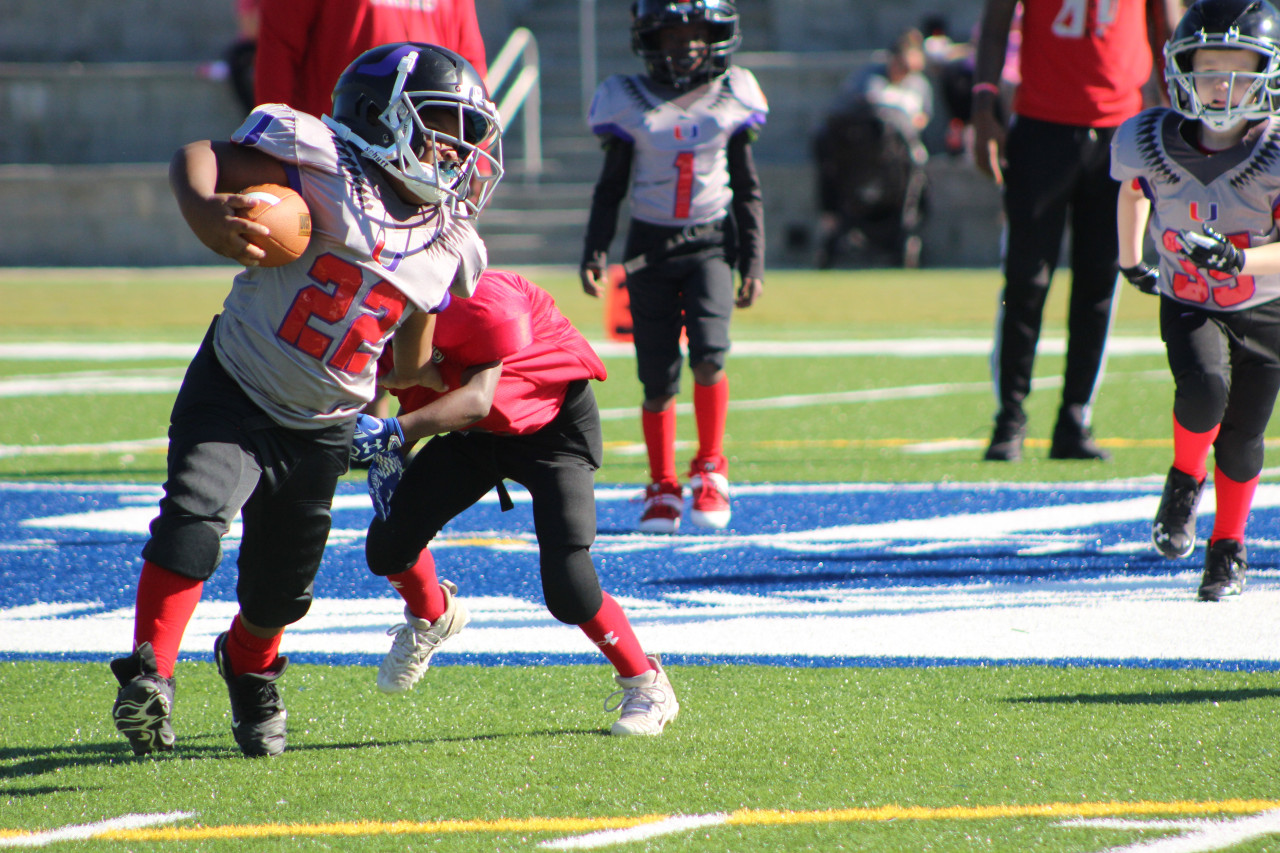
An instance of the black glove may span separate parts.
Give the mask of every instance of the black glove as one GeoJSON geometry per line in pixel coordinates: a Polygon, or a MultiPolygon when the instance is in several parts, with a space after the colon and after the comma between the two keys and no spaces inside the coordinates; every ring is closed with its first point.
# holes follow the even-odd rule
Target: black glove
{"type": "Polygon", "coordinates": [[[1179,231],[1177,238],[1181,253],[1199,268],[1223,273],[1234,276],[1239,274],[1244,264],[1244,253],[1236,247],[1224,236],[1206,224],[1203,228],[1204,233],[1200,234],[1187,230],[1179,231]]]}
{"type": "Polygon", "coordinates": [[[1129,267],[1121,267],[1119,271],[1129,283],[1145,294],[1154,295],[1158,291],[1159,273],[1158,269],[1140,260],[1136,265],[1129,267]]]}

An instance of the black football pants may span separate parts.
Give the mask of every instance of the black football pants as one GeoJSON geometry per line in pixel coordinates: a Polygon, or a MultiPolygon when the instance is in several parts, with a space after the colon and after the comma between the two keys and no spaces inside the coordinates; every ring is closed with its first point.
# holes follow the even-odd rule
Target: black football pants
{"type": "Polygon", "coordinates": [[[1185,429],[1203,434],[1220,424],[1221,428],[1214,444],[1214,461],[1224,474],[1236,482],[1247,482],[1259,474],[1264,463],[1264,434],[1280,389],[1280,299],[1244,311],[1222,312],[1207,311],[1161,296],[1161,332],[1175,384],[1174,416],[1185,429]]]}
{"type": "Polygon", "coordinates": [[[415,455],[394,492],[388,520],[373,519],[366,541],[366,557],[370,570],[381,577],[407,571],[446,523],[479,500],[505,478],[526,486],[531,496],[535,531],[539,545],[541,585],[548,610],[560,621],[578,626],[596,616],[604,599],[589,549],[596,536],[594,476],[603,454],[599,412],[588,380],[571,382],[562,409],[553,421],[530,435],[500,435],[475,431],[450,433],[434,437],[415,455]]]}

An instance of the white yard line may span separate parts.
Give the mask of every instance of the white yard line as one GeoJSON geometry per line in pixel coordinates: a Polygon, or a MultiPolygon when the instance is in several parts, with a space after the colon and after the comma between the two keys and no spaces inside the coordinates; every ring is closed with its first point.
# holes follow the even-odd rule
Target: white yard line
{"type": "Polygon", "coordinates": [[[88,840],[104,832],[122,830],[135,829],[173,822],[194,817],[195,812],[172,812],[160,814],[131,814],[90,824],[70,826],[57,829],[0,838],[0,848],[26,848],[41,847],[64,841],[88,840]]]}

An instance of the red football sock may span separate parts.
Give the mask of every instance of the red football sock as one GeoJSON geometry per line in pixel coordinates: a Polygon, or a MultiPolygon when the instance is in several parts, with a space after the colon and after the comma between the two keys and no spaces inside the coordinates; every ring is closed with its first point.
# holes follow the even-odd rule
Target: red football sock
{"type": "Polygon", "coordinates": [[[1189,431],[1180,424],[1175,416],[1173,425],[1174,433],[1174,467],[1180,471],[1193,477],[1201,483],[1207,475],[1207,460],[1209,452],[1220,430],[1219,425],[1204,433],[1197,433],[1189,431]]]}
{"type": "Polygon", "coordinates": [[[1253,499],[1259,480],[1257,476],[1245,482],[1237,482],[1224,475],[1220,468],[1215,467],[1214,482],[1216,497],[1216,511],[1210,543],[1222,539],[1229,539],[1244,543],[1245,528],[1253,499]]]}
{"type": "Polygon", "coordinates": [[[648,453],[651,481],[655,483],[678,484],[675,462],[676,410],[674,405],[661,412],[655,412],[642,408],[642,426],[645,443],[648,453]]]}
{"type": "Polygon", "coordinates": [[[138,582],[135,609],[134,648],[145,642],[150,643],[154,651],[159,675],[165,678],[173,677],[176,659],[184,632],[202,595],[203,582],[177,574],[145,560],[138,582]]]}
{"type": "Polygon", "coordinates": [[[403,572],[387,576],[388,581],[404,600],[411,613],[418,618],[433,622],[445,613],[446,605],[444,594],[437,578],[433,556],[429,550],[424,548],[416,564],[411,568],[403,572]]]}
{"type": "Polygon", "coordinates": [[[243,625],[240,615],[238,614],[233,620],[225,648],[234,675],[241,675],[251,673],[267,672],[278,657],[278,651],[283,635],[283,631],[270,638],[263,638],[249,632],[243,625]]]}
{"type": "Polygon", "coordinates": [[[729,398],[729,385],[727,377],[713,385],[693,384],[693,403],[699,443],[695,464],[708,462],[715,463],[717,473],[723,473],[723,443],[729,398]]]}
{"type": "Polygon", "coordinates": [[[595,643],[623,677],[632,677],[643,673],[653,668],[640,645],[626,616],[617,602],[608,593],[604,593],[601,607],[595,617],[579,626],[588,637],[595,643]]]}

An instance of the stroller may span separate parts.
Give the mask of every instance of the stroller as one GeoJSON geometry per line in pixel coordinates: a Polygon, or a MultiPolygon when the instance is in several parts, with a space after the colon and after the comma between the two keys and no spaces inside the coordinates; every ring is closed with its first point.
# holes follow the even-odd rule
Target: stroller
{"type": "Polygon", "coordinates": [[[920,232],[926,201],[925,150],[914,134],[892,115],[899,111],[877,108],[864,103],[850,110],[830,116],[814,141],[813,152],[817,167],[818,197],[824,219],[836,221],[836,227],[821,235],[816,261],[818,268],[830,268],[846,253],[856,256],[864,264],[918,268],[922,246],[920,232]]]}

